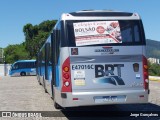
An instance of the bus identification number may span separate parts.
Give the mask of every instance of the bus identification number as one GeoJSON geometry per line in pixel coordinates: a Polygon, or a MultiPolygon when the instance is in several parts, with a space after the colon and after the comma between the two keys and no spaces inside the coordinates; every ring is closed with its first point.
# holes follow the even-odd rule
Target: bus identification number
{"type": "Polygon", "coordinates": [[[76,70],[87,69],[94,69],[94,65],[72,65],[72,70],[76,70]]]}

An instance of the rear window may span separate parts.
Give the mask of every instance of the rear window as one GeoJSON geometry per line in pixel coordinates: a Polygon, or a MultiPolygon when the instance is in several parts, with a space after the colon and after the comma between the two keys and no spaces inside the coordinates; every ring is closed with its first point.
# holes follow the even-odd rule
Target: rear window
{"type": "Polygon", "coordinates": [[[67,39],[68,45],[72,47],[79,46],[94,46],[113,45],[140,45],[145,44],[144,38],[144,33],[140,20],[118,20],[106,21],[108,20],[100,21],[81,21],[75,20],[77,21],[68,21],[66,22],[67,34],[68,38],[67,39]]]}

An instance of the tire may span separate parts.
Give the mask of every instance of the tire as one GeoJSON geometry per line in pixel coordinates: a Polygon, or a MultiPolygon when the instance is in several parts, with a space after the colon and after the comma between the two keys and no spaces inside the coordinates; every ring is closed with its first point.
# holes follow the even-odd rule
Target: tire
{"type": "Polygon", "coordinates": [[[48,93],[47,89],[45,87],[44,90],[45,88],[45,93],[48,93]]]}
{"type": "Polygon", "coordinates": [[[43,75],[43,86],[46,94],[47,92],[48,94],[46,87],[44,77],[43,75]]]}
{"type": "Polygon", "coordinates": [[[38,75],[37,77],[39,85],[42,85],[40,81],[40,77],[38,75]]]}
{"type": "Polygon", "coordinates": [[[55,100],[53,87],[51,88],[52,90],[52,97],[51,97],[53,101],[55,100]]]}
{"type": "Polygon", "coordinates": [[[39,82],[41,81],[38,81],[39,85],[43,85],[39,82]]]}
{"type": "Polygon", "coordinates": [[[21,72],[20,75],[22,76],[26,76],[26,72],[21,72]]]}
{"type": "Polygon", "coordinates": [[[39,81],[39,85],[43,85],[40,83],[39,81]]]}
{"type": "Polygon", "coordinates": [[[57,109],[63,109],[58,103],[54,102],[54,107],[57,109]]]}

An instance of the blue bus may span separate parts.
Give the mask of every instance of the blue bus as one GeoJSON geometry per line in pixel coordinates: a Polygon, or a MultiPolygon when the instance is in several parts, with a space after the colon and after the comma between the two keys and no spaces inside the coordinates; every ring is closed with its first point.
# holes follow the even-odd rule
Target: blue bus
{"type": "Polygon", "coordinates": [[[11,67],[9,73],[10,76],[23,76],[32,75],[36,75],[36,60],[21,60],[17,61],[11,65],[11,67]]]}
{"type": "Polygon", "coordinates": [[[149,86],[146,53],[146,44],[144,31],[142,21],[140,17],[137,13],[133,13],[102,10],[94,10],[92,11],[80,11],[69,13],[63,13],[60,19],[55,26],[51,34],[47,39],[45,43],[39,51],[37,59],[37,73],[39,83],[43,85],[45,92],[49,93],[53,99],[55,108],[67,107],[86,106],[100,105],[117,104],[146,103],[148,102],[149,86]]]}

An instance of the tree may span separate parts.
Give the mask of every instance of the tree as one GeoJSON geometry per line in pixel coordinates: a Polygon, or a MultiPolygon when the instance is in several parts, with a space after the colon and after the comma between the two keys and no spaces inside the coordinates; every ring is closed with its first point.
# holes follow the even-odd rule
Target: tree
{"type": "Polygon", "coordinates": [[[7,46],[4,50],[5,57],[5,61],[8,63],[13,63],[18,60],[28,59],[29,58],[29,54],[26,50],[25,47],[25,43],[23,43],[21,44],[11,45],[7,46]]]}
{"type": "Polygon", "coordinates": [[[3,48],[0,48],[0,63],[3,63],[3,56],[4,58],[3,52],[3,48]]]}
{"type": "Polygon", "coordinates": [[[44,21],[38,25],[34,25],[34,26],[31,24],[30,23],[25,25],[23,28],[23,30],[25,37],[25,42],[21,44],[11,45],[7,46],[4,50],[5,60],[7,63],[12,63],[18,60],[27,59],[32,59],[36,58],[36,55],[37,53],[40,49],[44,43],[51,32],[53,28],[57,21],[55,20],[50,20],[52,21],[46,20],[48,21],[44,21]]]}
{"type": "Polygon", "coordinates": [[[27,24],[23,27],[23,31],[25,36],[26,49],[29,53],[29,57],[30,59],[36,57],[37,52],[38,52],[51,32],[51,31],[56,23],[56,20],[50,20],[52,21],[46,20],[48,21],[45,21],[41,23],[38,25],[33,26],[32,24],[27,24]]]}
{"type": "Polygon", "coordinates": [[[148,64],[149,75],[154,76],[160,76],[160,65],[156,64],[151,64],[149,61],[148,64]]]}

